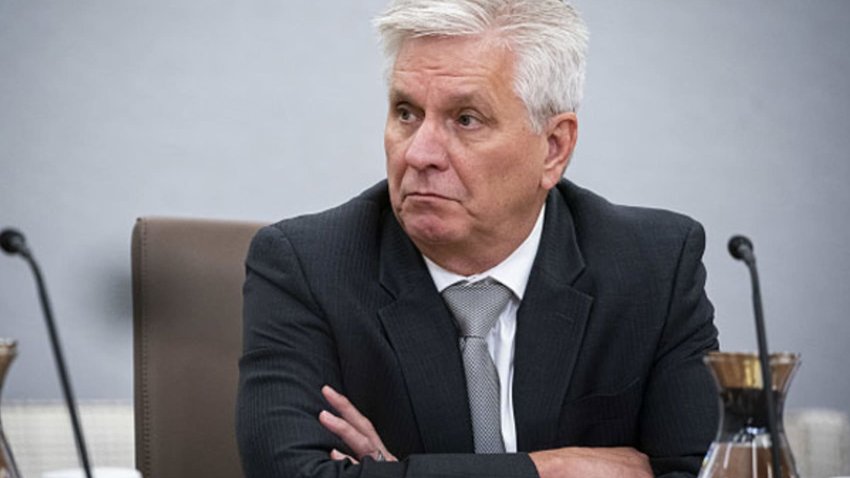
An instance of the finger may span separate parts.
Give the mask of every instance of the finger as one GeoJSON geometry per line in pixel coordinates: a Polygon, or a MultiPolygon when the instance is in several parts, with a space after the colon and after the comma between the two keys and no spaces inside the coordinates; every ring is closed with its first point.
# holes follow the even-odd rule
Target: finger
{"type": "Polygon", "coordinates": [[[571,449],[577,456],[581,456],[587,459],[596,460],[624,465],[643,465],[648,463],[648,457],[636,449],[629,447],[608,447],[596,448],[592,447],[586,448],[579,447],[571,449]]]}
{"type": "Polygon", "coordinates": [[[377,439],[376,444],[381,441],[370,420],[360,413],[358,409],[349,401],[347,397],[339,393],[331,387],[326,385],[322,389],[323,394],[329,403],[340,415],[344,419],[362,433],[371,438],[377,439]]]}
{"type": "Polygon", "coordinates": [[[322,411],[319,415],[319,420],[322,425],[337,436],[346,444],[358,458],[376,451],[376,446],[371,443],[370,439],[360,432],[343,418],[338,417],[327,411],[322,411]]]}
{"type": "Polygon", "coordinates": [[[641,463],[648,462],[648,458],[645,454],[634,448],[628,447],[616,447],[609,450],[615,454],[620,456],[625,462],[630,463],[641,463]]]}
{"type": "MultiPolygon", "coordinates": [[[[384,460],[384,461],[391,462],[396,462],[399,460],[382,445],[381,446],[381,450],[383,454],[384,460]]],[[[377,457],[375,457],[376,459],[377,461],[377,457]]]]}
{"type": "Polygon", "coordinates": [[[348,460],[354,464],[360,464],[356,459],[335,449],[330,452],[330,458],[335,461],[339,461],[348,460]]]}
{"type": "Polygon", "coordinates": [[[322,393],[328,402],[341,416],[341,420],[345,421],[348,427],[352,427],[354,431],[348,429],[340,423],[336,423],[340,432],[346,434],[347,439],[335,432],[360,458],[368,454],[377,460],[382,453],[384,461],[397,461],[396,457],[386,448],[370,420],[360,413],[347,397],[326,384],[322,389],[322,393]],[[365,436],[366,442],[362,441],[365,436]]]}

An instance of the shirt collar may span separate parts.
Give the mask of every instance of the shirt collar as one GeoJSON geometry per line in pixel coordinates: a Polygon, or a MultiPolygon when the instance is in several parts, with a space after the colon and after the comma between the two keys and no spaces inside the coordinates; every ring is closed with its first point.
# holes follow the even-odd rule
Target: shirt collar
{"type": "Polygon", "coordinates": [[[538,216],[536,223],[527,238],[503,261],[487,271],[469,276],[464,276],[448,271],[423,255],[427,267],[437,289],[440,293],[451,285],[461,281],[475,282],[487,277],[491,277],[509,288],[519,300],[522,300],[539,246],[542,235],[545,209],[545,203],[538,216]]]}

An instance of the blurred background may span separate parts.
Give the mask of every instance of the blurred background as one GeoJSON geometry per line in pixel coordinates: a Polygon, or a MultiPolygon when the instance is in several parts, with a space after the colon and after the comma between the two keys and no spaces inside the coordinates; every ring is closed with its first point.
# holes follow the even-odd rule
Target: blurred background
{"type": "MultiPolygon", "coordinates": [[[[82,400],[132,401],[132,348],[130,232],[137,216],[158,215],[272,221],[337,205],[384,177],[382,131],[386,108],[381,57],[370,21],[384,6],[384,0],[245,0],[240,2],[179,0],[0,0],[0,227],[16,226],[24,232],[45,272],[75,389],[82,400]]],[[[745,266],[728,257],[725,241],[737,232],[753,238],[760,268],[771,349],[801,352],[804,362],[791,388],[789,406],[850,410],[850,376],[846,369],[850,322],[850,187],[850,28],[850,1],[755,1],[575,0],[592,31],[586,97],[580,113],[580,141],[567,177],[617,202],[674,209],[699,219],[707,230],[708,285],[724,350],[756,350],[749,281],[745,266]]],[[[0,336],[18,339],[20,352],[4,387],[4,400],[55,400],[61,396],[33,281],[23,260],[0,257],[0,336]]]]}

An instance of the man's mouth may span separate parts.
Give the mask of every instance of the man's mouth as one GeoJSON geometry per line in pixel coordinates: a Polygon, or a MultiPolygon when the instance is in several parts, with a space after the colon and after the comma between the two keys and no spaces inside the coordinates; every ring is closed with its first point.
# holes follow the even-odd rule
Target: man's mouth
{"type": "Polygon", "coordinates": [[[439,193],[424,191],[419,191],[415,192],[412,192],[405,195],[409,198],[420,199],[435,199],[452,200],[454,199],[439,193]]]}

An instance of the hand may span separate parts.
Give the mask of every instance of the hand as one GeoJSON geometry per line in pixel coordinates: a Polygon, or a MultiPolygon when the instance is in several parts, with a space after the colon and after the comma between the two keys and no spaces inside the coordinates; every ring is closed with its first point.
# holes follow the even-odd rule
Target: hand
{"type": "Polygon", "coordinates": [[[334,449],[330,454],[331,459],[339,461],[347,459],[356,464],[365,456],[369,456],[378,461],[398,461],[387,449],[369,419],[362,415],[347,398],[327,385],[322,388],[322,394],[328,402],[342,417],[337,416],[328,411],[324,410],[319,414],[319,420],[322,425],[337,436],[347,445],[354,455],[353,457],[334,449]]]}
{"type": "Polygon", "coordinates": [[[533,452],[530,456],[541,478],[605,478],[613,476],[627,478],[652,478],[653,474],[647,456],[632,448],[589,448],[568,447],[558,449],[533,452]]]}

